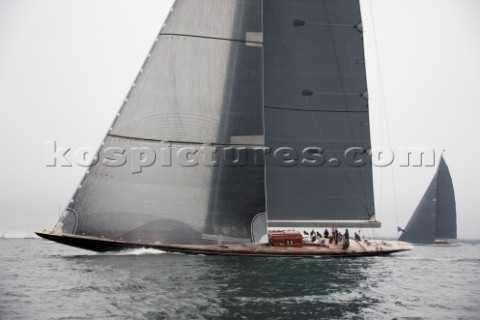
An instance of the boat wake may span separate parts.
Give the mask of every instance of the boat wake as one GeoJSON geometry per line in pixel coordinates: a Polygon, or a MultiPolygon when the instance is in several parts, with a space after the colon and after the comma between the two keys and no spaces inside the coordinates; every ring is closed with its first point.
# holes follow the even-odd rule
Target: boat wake
{"type": "Polygon", "coordinates": [[[159,249],[147,248],[139,248],[137,249],[131,249],[114,252],[101,253],[101,255],[114,255],[118,256],[131,255],[153,255],[164,254],[168,252],[160,250],[159,249]]]}

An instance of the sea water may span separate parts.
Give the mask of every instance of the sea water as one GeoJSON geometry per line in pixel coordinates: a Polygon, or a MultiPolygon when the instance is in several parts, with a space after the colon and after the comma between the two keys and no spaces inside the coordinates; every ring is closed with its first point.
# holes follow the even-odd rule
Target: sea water
{"type": "Polygon", "coordinates": [[[413,251],[378,257],[340,258],[275,258],[195,256],[166,253],[148,248],[108,254],[100,254],[69,247],[38,239],[0,239],[0,319],[241,319],[391,319],[398,318],[451,319],[480,319],[480,242],[471,241],[455,247],[417,246],[413,251]]]}

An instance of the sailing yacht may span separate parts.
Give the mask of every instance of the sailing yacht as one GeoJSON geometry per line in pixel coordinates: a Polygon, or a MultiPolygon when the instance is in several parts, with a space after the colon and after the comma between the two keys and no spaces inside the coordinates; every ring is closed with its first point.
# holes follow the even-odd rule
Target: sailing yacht
{"type": "Polygon", "coordinates": [[[452,179],[447,165],[442,153],[436,173],[400,238],[400,240],[413,243],[447,245],[457,244],[453,240],[457,239],[456,204],[455,201],[455,196],[452,179]]]}
{"type": "Polygon", "coordinates": [[[368,255],[384,254],[412,249],[408,243],[396,242],[350,240],[348,245],[337,244],[330,238],[308,244],[299,240],[298,228],[378,228],[381,224],[375,217],[370,142],[369,113],[362,26],[359,0],[177,0],[101,145],[97,161],[89,168],[55,227],[50,231],[38,232],[39,236],[73,246],[99,251],[117,250],[136,247],[149,247],[170,251],[199,254],[267,256],[368,255]],[[123,165],[111,164],[120,158],[123,165]]]}
{"type": "Polygon", "coordinates": [[[23,238],[26,239],[34,239],[34,238],[31,232],[30,228],[28,228],[27,236],[23,238]]]}

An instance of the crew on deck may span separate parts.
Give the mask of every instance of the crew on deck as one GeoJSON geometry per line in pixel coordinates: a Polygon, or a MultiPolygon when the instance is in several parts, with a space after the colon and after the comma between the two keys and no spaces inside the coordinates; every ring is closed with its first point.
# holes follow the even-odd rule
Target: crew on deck
{"type": "Polygon", "coordinates": [[[343,245],[342,249],[346,250],[346,248],[347,250],[350,244],[349,239],[349,233],[348,229],[345,229],[343,245]]]}
{"type": "Polygon", "coordinates": [[[358,233],[354,233],[355,240],[360,241],[361,241],[361,238],[359,234],[358,233]]]}
{"type": "Polygon", "coordinates": [[[339,233],[336,227],[333,232],[333,236],[335,244],[336,245],[338,245],[339,239],[339,233]]]}

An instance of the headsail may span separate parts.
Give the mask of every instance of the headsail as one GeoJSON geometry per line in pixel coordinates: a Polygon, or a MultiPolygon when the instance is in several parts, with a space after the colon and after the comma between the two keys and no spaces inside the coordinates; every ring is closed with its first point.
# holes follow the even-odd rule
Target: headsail
{"type": "Polygon", "coordinates": [[[268,223],[270,227],[297,226],[365,226],[378,227],[379,223],[375,221],[372,168],[370,157],[367,151],[371,148],[367,89],[362,26],[359,0],[264,0],[264,31],[265,141],[275,154],[270,154],[267,161],[266,178],[268,223]]]}
{"type": "Polygon", "coordinates": [[[257,0],[177,0],[115,121],[100,148],[100,159],[88,171],[55,229],[67,233],[136,242],[188,244],[217,243],[221,241],[250,242],[252,218],[265,210],[263,167],[253,165],[243,166],[221,162],[217,165],[203,162],[195,166],[172,160],[172,156],[190,150],[185,156],[209,158],[202,154],[202,148],[228,147],[232,145],[247,146],[259,140],[254,138],[263,135],[262,76],[262,2],[257,0]],[[107,166],[102,163],[111,148],[123,148],[127,164],[120,166],[107,166]],[[142,174],[132,174],[131,159],[154,157],[149,150],[156,151],[156,163],[144,167],[142,174]]]}
{"type": "Polygon", "coordinates": [[[455,198],[452,180],[448,169],[442,154],[437,171],[420,203],[412,216],[399,240],[415,243],[432,243],[437,239],[457,239],[456,211],[455,198]]]}

